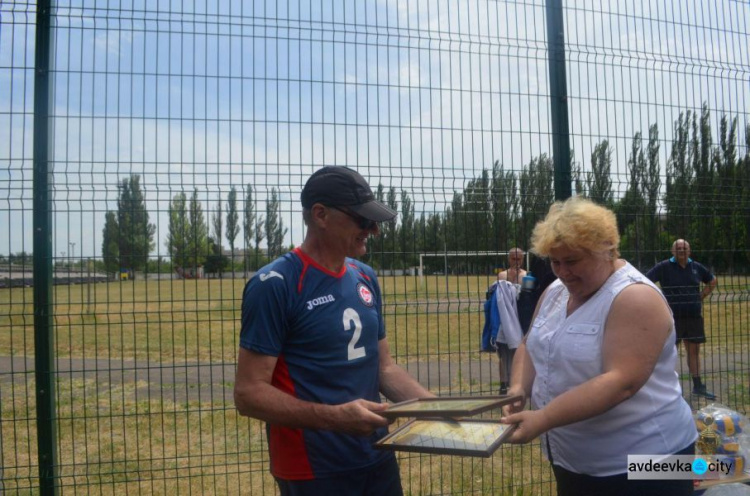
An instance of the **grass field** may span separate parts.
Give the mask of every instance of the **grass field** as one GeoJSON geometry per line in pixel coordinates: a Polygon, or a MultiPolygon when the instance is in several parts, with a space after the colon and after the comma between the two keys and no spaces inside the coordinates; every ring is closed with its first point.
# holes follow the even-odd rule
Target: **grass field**
{"type": "MultiPolygon", "coordinates": [[[[91,356],[165,362],[205,361],[218,362],[234,361],[236,357],[243,280],[183,280],[145,281],[54,287],[55,350],[58,357],[80,357],[91,356]]],[[[480,306],[491,278],[475,276],[428,277],[422,285],[417,277],[383,277],[381,282],[384,298],[387,331],[394,355],[412,360],[476,350],[484,318],[480,306]]],[[[709,347],[746,347],[750,323],[747,278],[731,285],[720,287],[704,307],[709,347]]],[[[0,290],[0,356],[33,356],[33,288],[0,290]]]]}
{"type": "MultiPolygon", "coordinates": [[[[55,287],[54,347],[59,367],[72,371],[57,378],[58,442],[62,493],[113,494],[125,491],[152,494],[206,493],[274,494],[275,490],[268,468],[264,429],[260,422],[238,417],[231,402],[232,368],[236,359],[243,280],[142,281],[55,287]],[[188,378],[192,364],[216,364],[226,367],[215,375],[188,378]],[[147,363],[148,376],[128,376],[132,363],[147,363]],[[166,371],[177,377],[185,371],[185,379],[159,380],[166,371]]],[[[449,367],[466,360],[482,362],[494,357],[477,353],[483,321],[481,303],[492,278],[473,276],[428,277],[422,285],[417,277],[385,277],[381,279],[387,329],[392,351],[400,363],[428,362],[438,367],[449,367]]],[[[551,494],[551,475],[537,444],[524,447],[502,448],[490,459],[418,455],[400,455],[405,490],[410,494],[551,494]]],[[[34,494],[37,483],[34,371],[17,366],[0,374],[0,446],[2,465],[0,493],[34,494]]],[[[750,330],[747,278],[736,278],[721,286],[705,306],[708,341],[706,351],[719,355],[747,356],[750,330]]],[[[33,296],[31,288],[0,290],[0,357],[18,359],[34,355],[33,296]]],[[[748,405],[747,361],[738,369],[727,363],[719,367],[734,404],[748,405]]],[[[492,381],[476,382],[458,374],[450,384],[423,382],[437,393],[486,394],[494,392],[492,381]]]]}

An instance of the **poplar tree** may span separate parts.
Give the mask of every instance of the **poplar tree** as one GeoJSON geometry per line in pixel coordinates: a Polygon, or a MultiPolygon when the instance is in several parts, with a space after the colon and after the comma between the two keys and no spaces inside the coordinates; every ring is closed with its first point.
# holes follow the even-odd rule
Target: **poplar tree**
{"type": "Polygon", "coordinates": [[[149,222],[149,215],[146,209],[144,196],[141,188],[139,175],[133,175],[122,180],[118,185],[119,192],[117,222],[119,229],[119,258],[121,267],[133,270],[140,270],[146,267],[149,254],[154,249],[154,242],[155,226],[149,222]]]}
{"type": "Polygon", "coordinates": [[[204,264],[209,252],[209,246],[208,231],[201,204],[198,199],[198,192],[195,188],[189,200],[188,213],[189,222],[188,226],[187,253],[187,260],[188,266],[196,269],[204,264]]]}
{"type": "Polygon", "coordinates": [[[187,199],[185,193],[178,193],[173,197],[169,207],[169,224],[166,244],[167,250],[170,256],[173,268],[176,270],[186,268],[188,261],[188,238],[190,230],[187,212],[187,199]]]}
{"type": "Polygon", "coordinates": [[[268,249],[268,258],[273,259],[282,254],[283,250],[283,241],[288,229],[284,228],[283,221],[280,214],[280,205],[277,189],[272,187],[271,192],[271,196],[266,205],[265,231],[268,249]]]}
{"type": "Polygon", "coordinates": [[[604,140],[595,146],[594,150],[591,155],[591,170],[587,176],[587,183],[588,195],[591,200],[606,207],[611,208],[614,202],[614,194],[612,188],[611,174],[612,152],[608,140],[604,140]]]}
{"type": "Polygon", "coordinates": [[[221,254],[222,248],[221,242],[223,233],[223,218],[221,198],[217,203],[216,210],[212,214],[212,219],[213,235],[214,245],[217,254],[221,254]]]}
{"type": "Polygon", "coordinates": [[[116,214],[112,211],[107,211],[105,218],[105,223],[102,235],[102,255],[105,271],[109,273],[119,273],[120,268],[119,251],[119,228],[116,214]]]}
{"type": "Polygon", "coordinates": [[[238,221],[237,200],[237,192],[236,187],[232,186],[228,196],[227,205],[226,228],[225,236],[230,248],[232,264],[232,271],[234,274],[234,256],[236,239],[240,229],[238,221]]]}

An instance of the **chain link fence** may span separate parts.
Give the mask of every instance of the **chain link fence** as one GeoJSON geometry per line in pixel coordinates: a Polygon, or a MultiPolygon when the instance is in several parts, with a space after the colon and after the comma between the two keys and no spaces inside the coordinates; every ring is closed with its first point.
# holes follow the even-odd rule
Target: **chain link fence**
{"type": "MultiPolygon", "coordinates": [[[[154,2],[124,1],[0,2],[0,234],[0,493],[31,494],[55,489],[64,494],[275,494],[262,423],[237,416],[232,399],[242,288],[255,270],[304,240],[299,193],[308,175],[325,164],[357,168],[399,216],[371,241],[366,259],[379,273],[390,345],[395,358],[431,390],[442,395],[495,394],[499,386],[496,356],[479,352],[484,294],[512,247],[528,248],[531,228],[544,216],[561,184],[617,211],[624,257],[644,271],[669,255],[673,239],[688,238],[695,258],[716,272],[720,286],[703,305],[708,341],[701,349],[705,380],[724,405],[749,413],[750,315],[750,6],[742,1],[616,2],[567,1],[560,13],[565,32],[549,31],[549,6],[543,0],[496,0],[154,2]],[[562,118],[569,150],[557,148],[562,118]]],[[[551,473],[537,443],[501,448],[489,459],[410,454],[398,455],[406,494],[555,494],[551,473]]],[[[679,371],[686,393],[691,386],[684,354],[679,371]]],[[[706,401],[685,395],[695,409],[706,401]]]]}

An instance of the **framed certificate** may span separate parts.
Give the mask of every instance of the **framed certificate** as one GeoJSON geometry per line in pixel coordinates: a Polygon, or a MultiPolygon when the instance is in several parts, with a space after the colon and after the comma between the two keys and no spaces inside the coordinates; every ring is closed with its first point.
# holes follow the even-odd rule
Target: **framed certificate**
{"type": "Polygon", "coordinates": [[[455,418],[475,415],[482,412],[500,407],[504,405],[521,399],[521,396],[504,396],[473,396],[455,397],[414,399],[390,405],[388,409],[378,413],[386,418],[393,419],[400,417],[431,418],[455,418]]]}
{"type": "Polygon", "coordinates": [[[375,448],[389,450],[467,456],[490,457],[512,432],[516,426],[503,424],[490,420],[459,420],[413,419],[395,431],[389,434],[374,444],[375,448]]]}

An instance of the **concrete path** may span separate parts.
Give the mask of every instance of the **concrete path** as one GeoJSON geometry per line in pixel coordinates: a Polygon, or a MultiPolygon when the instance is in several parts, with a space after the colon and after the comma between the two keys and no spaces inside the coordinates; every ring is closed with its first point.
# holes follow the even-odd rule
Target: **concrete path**
{"type": "MultiPolygon", "coordinates": [[[[153,362],[113,359],[74,359],[62,358],[56,361],[57,378],[89,381],[95,384],[100,394],[109,394],[114,386],[125,386],[128,397],[139,400],[156,399],[166,399],[176,402],[223,402],[232,403],[235,371],[235,363],[196,363],[166,364],[153,362]]],[[[498,386],[497,357],[491,353],[474,353],[469,357],[457,361],[446,358],[414,361],[405,364],[405,368],[424,385],[430,389],[443,395],[472,394],[494,394],[498,386]]],[[[750,370],[750,351],[744,353],[716,354],[705,356],[703,362],[708,386],[721,400],[728,401],[732,393],[736,395],[737,385],[742,385],[746,395],[750,389],[748,374],[750,370]]],[[[31,358],[1,356],[0,361],[0,388],[5,389],[12,381],[18,385],[34,378],[34,364],[31,358]]],[[[683,376],[687,377],[687,364],[683,351],[678,369],[683,376]]],[[[701,404],[702,398],[689,398],[690,403],[701,404]]],[[[691,388],[686,378],[683,382],[683,388],[691,388]]]]}

